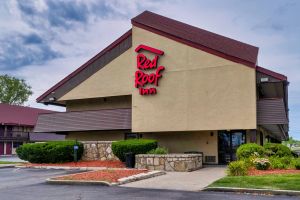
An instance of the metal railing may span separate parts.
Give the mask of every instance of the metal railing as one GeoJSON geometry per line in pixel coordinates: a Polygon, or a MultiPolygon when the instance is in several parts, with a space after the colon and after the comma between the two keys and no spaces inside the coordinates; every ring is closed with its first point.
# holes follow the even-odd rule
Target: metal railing
{"type": "Polygon", "coordinates": [[[25,140],[29,140],[29,132],[15,131],[8,131],[6,132],[0,132],[0,140],[19,140],[23,141],[25,140]]]}

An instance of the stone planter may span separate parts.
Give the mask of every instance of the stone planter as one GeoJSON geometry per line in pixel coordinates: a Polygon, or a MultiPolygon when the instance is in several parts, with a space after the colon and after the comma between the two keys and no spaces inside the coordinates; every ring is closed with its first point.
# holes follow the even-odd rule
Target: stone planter
{"type": "Polygon", "coordinates": [[[103,160],[101,161],[110,160],[118,160],[118,158],[113,154],[111,146],[112,146],[112,141],[81,141],[82,144],[83,142],[84,149],[82,157],[82,160],[103,160]]]}
{"type": "Polygon", "coordinates": [[[184,172],[193,171],[202,168],[202,154],[168,154],[164,155],[148,154],[138,154],[140,155],[136,155],[136,163],[135,167],[138,169],[160,170],[169,171],[173,171],[184,172]]]}

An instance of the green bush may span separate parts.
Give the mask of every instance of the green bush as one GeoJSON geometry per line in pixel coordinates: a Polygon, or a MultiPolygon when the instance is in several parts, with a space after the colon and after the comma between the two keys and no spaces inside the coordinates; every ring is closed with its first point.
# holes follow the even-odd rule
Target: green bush
{"type": "Polygon", "coordinates": [[[248,159],[252,156],[256,154],[257,154],[258,158],[259,156],[263,156],[265,151],[263,147],[257,144],[253,143],[247,143],[242,145],[238,148],[236,153],[237,155],[238,160],[241,160],[248,159]]]}
{"type": "Polygon", "coordinates": [[[244,162],[246,161],[232,161],[234,162],[230,162],[228,166],[227,173],[230,176],[244,176],[248,174],[248,167],[246,163],[244,162]]]}
{"type": "Polygon", "coordinates": [[[297,170],[300,170],[300,158],[296,159],[295,158],[295,162],[294,165],[297,170]]]}
{"type": "Polygon", "coordinates": [[[275,157],[271,157],[269,158],[271,166],[273,169],[285,169],[288,167],[282,163],[280,159],[281,158],[275,157]]]}
{"type": "Polygon", "coordinates": [[[253,162],[256,169],[259,170],[265,170],[269,169],[271,164],[270,163],[269,159],[265,158],[255,158],[253,162]]]}
{"type": "Polygon", "coordinates": [[[288,156],[282,157],[273,156],[269,158],[271,165],[272,168],[275,169],[284,169],[295,168],[295,162],[296,162],[295,158],[291,156],[288,156]]]}
{"type": "Polygon", "coordinates": [[[145,154],[151,150],[157,148],[157,142],[156,140],[146,139],[128,139],[130,140],[125,140],[113,142],[112,145],[112,150],[114,154],[115,155],[123,162],[125,162],[125,153],[127,153],[131,152],[135,155],[136,154],[145,154]]]}
{"type": "Polygon", "coordinates": [[[291,165],[294,159],[292,156],[283,156],[285,157],[280,157],[281,162],[288,167],[291,165]]]}
{"type": "Polygon", "coordinates": [[[276,157],[292,156],[292,153],[290,149],[286,146],[281,144],[273,143],[266,143],[264,146],[266,153],[269,156],[278,156],[276,157]]]}
{"type": "Polygon", "coordinates": [[[36,143],[31,143],[25,144],[17,148],[16,152],[17,152],[18,157],[24,160],[28,161],[32,163],[56,163],[69,162],[74,160],[74,146],[76,143],[79,147],[77,156],[79,161],[80,157],[81,158],[83,151],[83,145],[80,143],[73,141],[50,141],[52,142],[36,143]]]}
{"type": "Polygon", "coordinates": [[[164,147],[158,147],[158,148],[150,150],[150,151],[146,153],[148,154],[168,154],[168,149],[164,147]]]}

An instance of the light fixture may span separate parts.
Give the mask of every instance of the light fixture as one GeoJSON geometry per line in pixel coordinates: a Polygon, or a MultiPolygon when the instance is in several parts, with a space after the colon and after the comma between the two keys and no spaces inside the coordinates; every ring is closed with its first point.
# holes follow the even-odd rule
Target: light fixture
{"type": "Polygon", "coordinates": [[[269,80],[269,78],[267,77],[263,77],[259,80],[262,82],[268,82],[269,80]]]}
{"type": "Polygon", "coordinates": [[[55,101],[57,99],[54,97],[50,97],[49,100],[51,102],[55,101]]]}

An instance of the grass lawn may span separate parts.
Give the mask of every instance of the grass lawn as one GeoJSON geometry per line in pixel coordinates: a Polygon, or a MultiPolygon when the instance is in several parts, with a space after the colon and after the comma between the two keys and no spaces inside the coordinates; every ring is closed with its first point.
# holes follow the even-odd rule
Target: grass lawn
{"type": "Polygon", "coordinates": [[[19,162],[14,162],[4,161],[0,161],[0,165],[3,164],[19,164],[19,162]]]}
{"type": "Polygon", "coordinates": [[[267,189],[271,189],[292,190],[296,190],[300,191],[300,174],[282,174],[280,175],[275,175],[253,176],[228,176],[218,180],[210,185],[209,187],[227,187],[246,188],[267,189]]]}

